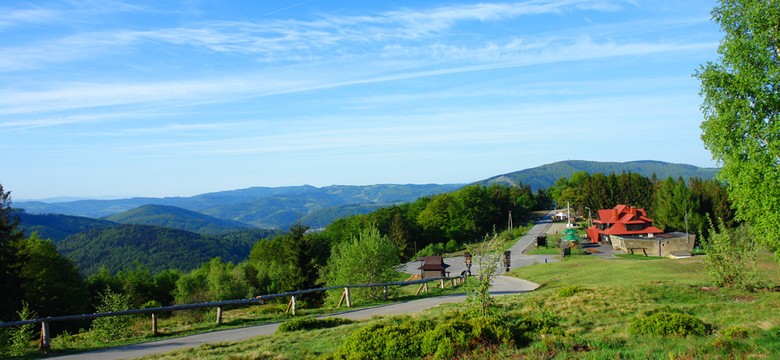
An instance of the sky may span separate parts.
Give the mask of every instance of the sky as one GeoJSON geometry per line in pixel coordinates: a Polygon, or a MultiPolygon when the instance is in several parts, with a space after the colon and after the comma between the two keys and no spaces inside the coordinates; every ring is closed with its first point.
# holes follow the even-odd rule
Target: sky
{"type": "Polygon", "coordinates": [[[709,16],[715,1],[641,0],[538,0],[511,2],[425,1],[127,1],[117,0],[13,1],[0,2],[0,183],[15,201],[59,197],[189,196],[209,192],[259,186],[466,183],[562,160],[622,161],[655,160],[708,167],[717,166],[701,141],[699,81],[692,76],[702,63],[718,60],[717,47],[722,35],[709,16]]]}

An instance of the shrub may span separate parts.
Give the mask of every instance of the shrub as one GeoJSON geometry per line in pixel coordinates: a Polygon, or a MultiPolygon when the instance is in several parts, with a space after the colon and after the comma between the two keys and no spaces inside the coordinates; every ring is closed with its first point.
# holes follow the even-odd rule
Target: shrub
{"type": "Polygon", "coordinates": [[[742,341],[747,338],[750,331],[744,327],[736,326],[732,326],[721,331],[713,342],[713,347],[726,350],[733,350],[739,348],[744,345],[742,341]]]}
{"type": "Polygon", "coordinates": [[[400,318],[372,323],[355,332],[347,338],[340,348],[333,354],[333,358],[346,359],[386,359],[417,358],[421,356],[431,356],[436,359],[447,359],[456,357],[468,350],[481,346],[489,346],[501,344],[511,345],[531,334],[526,331],[529,327],[516,320],[511,321],[504,317],[491,315],[483,317],[480,311],[458,313],[441,321],[437,326],[429,320],[417,320],[409,318],[400,318]]]}
{"type": "Polygon", "coordinates": [[[726,229],[721,220],[718,225],[718,231],[710,222],[710,237],[703,242],[706,253],[704,260],[705,267],[713,280],[718,286],[733,287],[752,291],[756,289],[766,287],[756,264],[757,250],[749,230],[745,225],[733,230],[726,229]]]}
{"type": "Polygon", "coordinates": [[[378,321],[370,324],[351,334],[334,354],[334,358],[349,359],[395,359],[419,357],[420,353],[421,334],[434,327],[430,322],[405,318],[396,318],[388,321],[378,321]]]}
{"type": "MultiPolygon", "coordinates": [[[[26,324],[7,330],[7,333],[1,337],[6,338],[3,342],[8,344],[8,354],[14,356],[20,356],[25,354],[32,349],[31,344],[34,339],[34,324],[26,324]]],[[[29,320],[37,317],[36,313],[29,308],[29,304],[23,301],[21,310],[17,312],[20,320],[29,320]]],[[[6,351],[2,351],[0,354],[2,354],[6,351]]]]}
{"type": "Polygon", "coordinates": [[[435,359],[448,359],[453,357],[455,353],[467,347],[469,342],[473,337],[472,328],[472,324],[462,319],[455,319],[439,324],[432,330],[426,332],[422,338],[421,349],[421,354],[433,354],[435,359]]]}
{"type": "Polygon", "coordinates": [[[568,286],[560,289],[558,293],[559,297],[570,297],[576,294],[585,290],[586,289],[580,286],[574,285],[572,286],[568,286]]]}
{"type": "Polygon", "coordinates": [[[629,326],[629,332],[635,334],[663,335],[698,336],[705,335],[711,332],[711,326],[693,316],[685,314],[677,313],[660,312],[647,316],[637,317],[631,320],[629,326]]]}
{"type": "MultiPolygon", "coordinates": [[[[92,330],[90,333],[96,340],[109,341],[123,338],[130,335],[133,319],[129,316],[110,316],[95,319],[92,324],[92,330]]],[[[100,294],[101,302],[96,309],[97,313],[120,311],[129,309],[129,298],[125,295],[113,292],[109,287],[106,291],[100,294]]]]}
{"type": "Polygon", "coordinates": [[[303,317],[290,320],[280,324],[277,330],[277,333],[284,332],[289,332],[301,330],[307,330],[327,328],[336,327],[341,325],[354,323],[355,321],[349,319],[334,317],[324,318],[303,317]]]}

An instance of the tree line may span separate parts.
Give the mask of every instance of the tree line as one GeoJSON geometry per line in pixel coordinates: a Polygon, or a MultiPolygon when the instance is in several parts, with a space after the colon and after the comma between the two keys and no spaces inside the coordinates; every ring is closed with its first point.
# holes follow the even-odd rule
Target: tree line
{"type": "MultiPolygon", "coordinates": [[[[668,231],[684,229],[685,220],[692,232],[705,232],[707,215],[733,226],[735,222],[723,185],[713,180],[654,179],[631,173],[599,174],[576,173],[570,177],[559,179],[551,188],[533,193],[529,186],[471,185],[450,193],[424,197],[413,202],[386,207],[368,214],[351,216],[337,220],[321,231],[313,231],[299,222],[283,234],[256,241],[246,259],[237,263],[214,257],[192,271],[173,269],[155,272],[139,264],[117,271],[104,267],[84,278],[71,260],[60,255],[52,242],[32,234],[27,235],[18,230],[16,221],[12,214],[10,192],[0,191],[2,201],[0,263],[3,288],[1,317],[3,321],[16,320],[23,305],[39,316],[52,316],[90,312],[101,306],[113,294],[118,295],[120,307],[136,308],[241,298],[332,285],[395,280],[393,271],[386,271],[402,261],[420,256],[463,249],[468,244],[481,241],[487,233],[506,228],[510,221],[517,225],[526,222],[531,211],[568,202],[582,213],[585,207],[595,210],[625,203],[646,208],[658,225],[668,231]]],[[[316,307],[331,300],[327,294],[314,294],[300,299],[316,307]]],[[[361,295],[368,298],[379,295],[367,290],[361,295]]]]}
{"type": "Polygon", "coordinates": [[[577,172],[568,178],[564,177],[560,178],[547,191],[552,200],[561,206],[568,204],[578,213],[586,215],[589,208],[593,217],[598,209],[609,209],[618,204],[629,205],[645,209],[650,217],[655,221],[655,225],[667,232],[676,231],[686,231],[706,237],[709,233],[710,222],[715,223],[722,220],[727,228],[734,228],[739,224],[732,209],[725,185],[714,179],[707,180],[692,178],[686,181],[679,177],[675,179],[670,177],[662,180],[652,176],[648,178],[636,173],[626,172],[619,174],[612,173],[608,175],[597,173],[591,175],[585,172],[577,172]]]}
{"type": "MultiPolygon", "coordinates": [[[[95,311],[110,294],[118,294],[124,308],[135,308],[238,298],[310,288],[341,282],[355,283],[394,280],[386,269],[414,256],[423,249],[443,249],[445,244],[457,249],[467,243],[478,240],[495,227],[505,228],[510,218],[519,225],[535,206],[535,197],[529,187],[484,186],[472,185],[451,193],[421,198],[414,202],[381,209],[369,214],[340,219],[321,231],[313,231],[299,222],[294,225],[284,234],[256,241],[246,260],[235,262],[214,258],[191,271],[151,269],[138,263],[121,269],[101,267],[85,278],[71,259],[60,255],[53,241],[40,238],[36,233],[24,234],[18,227],[18,221],[11,206],[11,195],[0,187],[2,205],[2,241],[0,248],[3,287],[0,320],[9,321],[17,319],[24,303],[27,310],[40,316],[55,316],[95,311]],[[364,271],[338,271],[356,266],[363,267],[364,271]]],[[[303,300],[318,306],[327,300],[324,294],[314,294],[303,300]]]]}

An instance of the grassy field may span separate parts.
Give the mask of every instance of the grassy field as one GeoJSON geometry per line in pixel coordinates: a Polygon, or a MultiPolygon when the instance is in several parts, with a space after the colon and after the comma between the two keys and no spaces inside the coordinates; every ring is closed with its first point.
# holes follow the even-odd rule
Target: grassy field
{"type": "MultiPolygon", "coordinates": [[[[189,311],[180,311],[173,314],[165,313],[158,315],[158,335],[153,335],[150,330],[151,322],[149,316],[131,316],[123,317],[130,325],[129,336],[108,341],[100,340],[91,335],[91,331],[86,331],[76,334],[62,334],[52,339],[52,355],[62,355],[171,338],[218,330],[223,330],[283,321],[293,319],[292,315],[285,312],[287,303],[273,303],[270,304],[225,308],[223,314],[223,322],[219,326],[215,324],[216,309],[189,311]]],[[[386,301],[381,300],[369,301],[353,301],[353,309],[384,304],[402,300],[411,300],[424,297],[445,295],[465,292],[462,287],[439,289],[438,282],[431,282],[429,286],[429,292],[415,295],[420,285],[413,285],[391,288],[391,298],[386,301]]],[[[336,312],[334,305],[317,308],[307,306],[306,301],[298,301],[298,317],[307,316],[316,316],[336,312]]],[[[18,358],[36,358],[40,356],[37,350],[37,344],[30,344],[28,355],[18,358]]],[[[393,281],[404,281],[410,278],[409,274],[399,272],[393,281]]]]}
{"type": "MultiPolygon", "coordinates": [[[[780,289],[776,288],[755,292],[713,287],[699,257],[679,260],[660,259],[652,261],[624,258],[607,260],[583,256],[557,263],[541,264],[514,270],[510,274],[539,283],[542,287],[530,294],[496,297],[496,308],[507,317],[543,317],[548,327],[531,335],[531,342],[513,346],[499,345],[477,346],[459,354],[459,358],[579,359],[720,359],[740,358],[773,359],[780,353],[780,289]],[[659,312],[685,315],[700,320],[707,325],[708,333],[700,335],[640,335],[629,332],[629,324],[636,318],[642,318],[659,312]]],[[[354,332],[369,322],[326,329],[292,332],[257,338],[237,343],[211,345],[149,357],[154,359],[219,358],[244,359],[293,359],[322,357],[332,353],[354,332]]],[[[434,321],[473,306],[469,304],[448,304],[432,309],[416,316],[434,321]]],[[[764,275],[771,285],[780,283],[780,268],[767,256],[761,262],[764,275]]]]}

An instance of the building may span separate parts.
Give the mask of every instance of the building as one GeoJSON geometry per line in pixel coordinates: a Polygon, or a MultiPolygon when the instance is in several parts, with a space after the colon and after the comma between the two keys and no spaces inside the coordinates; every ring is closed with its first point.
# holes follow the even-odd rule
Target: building
{"type": "Polygon", "coordinates": [[[653,237],[645,237],[629,235],[625,236],[615,235],[611,235],[610,238],[614,249],[621,250],[628,254],[639,254],[647,256],[670,257],[675,258],[691,256],[694,247],[695,239],[695,235],[691,235],[683,232],[674,232],[654,235],[653,237]]]}
{"type": "Polygon", "coordinates": [[[651,238],[658,234],[663,234],[662,230],[652,225],[654,221],[647,217],[645,210],[641,208],[632,207],[627,205],[618,205],[614,208],[597,210],[598,218],[593,220],[593,226],[586,229],[589,238],[593,243],[604,242],[610,242],[610,235],[623,236],[629,236],[651,238]]]}
{"type": "Polygon", "coordinates": [[[426,256],[422,258],[423,264],[418,268],[421,272],[421,279],[429,278],[444,277],[448,276],[448,272],[446,270],[450,265],[444,263],[442,256],[426,256]]]}

